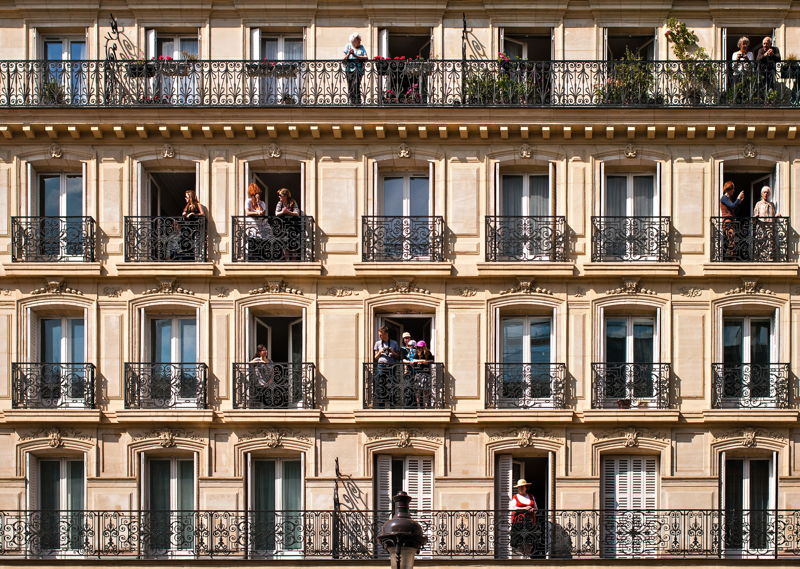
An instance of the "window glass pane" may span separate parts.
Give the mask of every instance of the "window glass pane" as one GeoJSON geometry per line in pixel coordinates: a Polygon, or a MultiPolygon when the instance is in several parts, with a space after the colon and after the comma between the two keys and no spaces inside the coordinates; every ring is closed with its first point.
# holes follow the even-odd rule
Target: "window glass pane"
{"type": "Polygon", "coordinates": [[[154,319],[152,322],[152,332],[153,336],[152,347],[152,361],[168,363],[172,361],[172,352],[171,348],[172,336],[172,319],[154,319]]]}
{"type": "Polygon", "coordinates": [[[42,340],[41,353],[41,358],[42,362],[53,362],[57,363],[62,361],[61,357],[62,323],[61,319],[41,319],[41,336],[42,340]]]}
{"type": "Polygon", "coordinates": [[[284,59],[298,60],[303,58],[303,42],[302,38],[286,38],[284,41],[284,59]]]}
{"type": "Polygon", "coordinates": [[[172,38],[157,38],[157,55],[167,57],[174,57],[175,46],[172,38]]]}
{"type": "Polygon", "coordinates": [[[83,363],[85,359],[85,336],[84,323],[83,319],[69,319],[71,351],[69,361],[75,363],[83,363]]]}
{"type": "Polygon", "coordinates": [[[301,498],[302,494],[301,481],[301,468],[300,461],[296,460],[285,460],[283,463],[283,476],[282,480],[283,484],[282,492],[283,506],[283,510],[301,510],[301,498]]]}
{"type": "Polygon", "coordinates": [[[725,319],[723,327],[723,364],[734,365],[742,363],[743,359],[743,321],[739,319],[725,319]]]}
{"type": "Polygon", "coordinates": [[[607,319],[605,335],[606,337],[606,362],[611,363],[623,363],[627,361],[626,348],[626,338],[627,332],[625,319],[607,319]]]}
{"type": "Polygon", "coordinates": [[[404,459],[392,459],[392,466],[391,497],[395,496],[399,492],[405,490],[405,476],[404,459]]]}
{"type": "Polygon", "coordinates": [[[86,57],[86,46],[85,42],[81,41],[73,41],[70,45],[70,60],[84,60],[86,57]]]}
{"type": "Polygon", "coordinates": [[[655,211],[654,192],[654,176],[635,176],[633,179],[634,204],[633,216],[653,216],[655,211]]]}
{"type": "Polygon", "coordinates": [[[290,325],[291,345],[291,363],[298,363],[302,362],[303,349],[302,326],[302,322],[295,322],[290,325]]]}
{"type": "Polygon", "coordinates": [[[270,511],[275,510],[276,504],[275,486],[276,466],[275,461],[269,460],[257,460],[253,462],[253,508],[257,511],[270,511]]]}
{"type": "Polygon", "coordinates": [[[180,343],[181,341],[180,354],[181,362],[196,362],[196,344],[197,340],[196,335],[196,323],[195,319],[182,319],[179,321],[180,329],[180,343]]]}
{"type": "Polygon", "coordinates": [[[750,469],[749,490],[749,510],[764,510],[768,509],[772,506],[769,501],[769,487],[770,483],[769,470],[769,460],[755,460],[751,459],[749,465],[750,469]]]}
{"type": "Polygon", "coordinates": [[[607,176],[606,181],[606,191],[604,216],[628,216],[626,203],[627,199],[627,177],[623,176],[607,176]]]}
{"type": "Polygon", "coordinates": [[[501,215],[506,216],[520,216],[524,215],[522,202],[523,190],[523,180],[522,176],[512,175],[506,175],[502,177],[502,206],[501,215]]]}
{"type": "Polygon", "coordinates": [[[770,350],[770,322],[767,320],[759,320],[755,321],[751,321],[750,332],[750,363],[757,364],[769,364],[771,355],[770,350]]]}
{"type": "Polygon", "coordinates": [[[545,175],[530,176],[530,216],[550,216],[549,191],[549,176],[545,175]]]}
{"type": "Polygon", "coordinates": [[[78,175],[71,175],[66,177],[66,210],[65,215],[70,216],[82,216],[82,176],[78,175]]]}
{"type": "Polygon", "coordinates": [[[149,492],[150,510],[167,511],[171,510],[170,497],[170,460],[151,460],[149,463],[149,492]]]}
{"type": "Polygon", "coordinates": [[[530,325],[530,349],[531,363],[548,363],[551,361],[550,352],[551,348],[550,344],[551,334],[551,323],[548,319],[547,321],[533,321],[530,325]]]}
{"type": "Polygon", "coordinates": [[[42,510],[57,510],[61,509],[60,500],[60,461],[56,460],[42,460],[39,462],[40,476],[40,506],[42,510]]]}
{"type": "Polygon", "coordinates": [[[502,323],[502,361],[506,363],[523,363],[523,346],[524,324],[524,319],[520,318],[503,318],[502,323]]]}
{"type": "Polygon", "coordinates": [[[178,502],[177,506],[179,510],[190,510],[194,509],[194,460],[178,460],[178,502]]]}
{"type": "Polygon", "coordinates": [[[429,182],[427,177],[412,177],[410,180],[410,198],[411,202],[409,207],[410,215],[415,216],[429,216],[429,182]]]}
{"type": "Polygon", "coordinates": [[[181,51],[179,59],[189,59],[189,56],[193,56],[196,58],[199,54],[199,41],[195,38],[181,38],[180,43],[181,51]]]}
{"type": "Polygon", "coordinates": [[[653,343],[654,335],[654,327],[653,323],[641,322],[635,322],[633,326],[633,335],[634,363],[649,363],[654,362],[654,347],[653,343]]]}
{"type": "Polygon", "coordinates": [[[40,209],[41,215],[48,216],[59,216],[61,211],[60,202],[60,176],[56,175],[40,176],[40,209]]]}
{"type": "Polygon", "coordinates": [[[84,464],[82,460],[75,460],[67,462],[68,478],[68,501],[67,508],[71,510],[82,510],[84,507],[84,464]]]}
{"type": "Polygon", "coordinates": [[[383,179],[383,215],[388,216],[403,216],[403,187],[404,179],[397,177],[387,177],[383,179]]]}
{"type": "Polygon", "coordinates": [[[744,475],[743,468],[743,461],[739,459],[727,459],[725,465],[725,504],[726,510],[739,509],[743,508],[743,479],[744,475]]]}
{"type": "Polygon", "coordinates": [[[61,60],[63,56],[63,45],[62,41],[45,41],[45,58],[48,60],[61,60]]]}
{"type": "Polygon", "coordinates": [[[262,59],[273,60],[278,60],[280,59],[278,51],[278,38],[261,38],[261,53],[262,59]]]}

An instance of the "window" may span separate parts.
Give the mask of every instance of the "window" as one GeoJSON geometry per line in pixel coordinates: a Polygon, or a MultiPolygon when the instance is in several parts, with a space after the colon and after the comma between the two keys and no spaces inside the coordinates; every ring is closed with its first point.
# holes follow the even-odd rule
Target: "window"
{"type": "Polygon", "coordinates": [[[529,29],[505,27],[500,29],[500,51],[504,53],[512,60],[518,59],[536,61],[548,61],[552,59],[552,30],[547,28],[537,29],[529,29]]]}
{"type": "Polygon", "coordinates": [[[746,37],[750,40],[749,49],[755,58],[759,48],[761,47],[763,38],[769,35],[773,40],[773,45],[777,45],[777,29],[766,27],[749,27],[725,28],[721,28],[723,52],[719,59],[727,61],[731,59],[734,52],[739,50],[738,42],[741,37],[746,37]]]}
{"type": "Polygon", "coordinates": [[[658,35],[654,28],[604,28],[605,55],[607,60],[612,61],[623,59],[629,54],[646,61],[652,61],[656,59],[656,43],[658,35]]]}
{"type": "Polygon", "coordinates": [[[599,399],[602,406],[630,404],[634,401],[643,406],[657,403],[660,387],[657,383],[658,371],[654,363],[658,360],[656,321],[654,317],[610,316],[605,319],[604,338],[605,360],[602,372],[596,379],[600,384],[604,396],[599,399]]]}
{"type": "Polygon", "coordinates": [[[190,551],[194,548],[195,471],[195,460],[179,458],[153,458],[145,459],[147,470],[145,500],[145,507],[150,518],[150,537],[149,548],[151,554],[161,554],[190,551]]]}
{"type": "Polygon", "coordinates": [[[299,459],[282,458],[276,459],[258,459],[248,455],[250,466],[250,490],[253,527],[252,547],[262,554],[268,552],[275,554],[302,550],[303,543],[302,534],[304,520],[302,514],[303,505],[302,501],[303,489],[302,464],[299,459]]]}
{"type": "Polygon", "coordinates": [[[86,43],[85,38],[77,36],[71,37],[63,37],[45,36],[43,40],[43,47],[45,63],[45,74],[44,81],[41,87],[40,96],[41,103],[58,105],[69,104],[85,104],[87,95],[87,78],[88,68],[86,62],[86,43]]]}
{"type": "Polygon", "coordinates": [[[427,175],[402,174],[404,175],[384,175],[381,179],[381,192],[379,198],[379,205],[382,219],[384,240],[383,245],[383,256],[389,259],[427,260],[431,255],[431,236],[433,229],[430,214],[430,179],[427,175]]]}
{"type": "Polygon", "coordinates": [[[302,60],[304,56],[304,42],[302,33],[268,34],[257,28],[252,28],[252,34],[251,53],[252,59],[263,64],[251,67],[253,76],[254,97],[262,104],[293,104],[301,101],[302,71],[300,63],[289,63],[295,60],[302,60]]]}
{"type": "Polygon", "coordinates": [[[38,204],[39,216],[43,218],[39,224],[39,254],[45,257],[79,261],[84,259],[84,252],[89,238],[85,233],[83,217],[84,183],[83,174],[73,174],[62,173],[58,174],[39,174],[39,190],[37,196],[33,196],[38,204]]]}
{"type": "Polygon", "coordinates": [[[551,316],[506,316],[501,319],[500,350],[501,361],[500,386],[496,386],[500,400],[498,404],[502,407],[553,407],[554,387],[558,388],[559,377],[554,374],[552,351],[554,330],[551,316]]]}
{"type": "Polygon", "coordinates": [[[495,486],[495,508],[496,514],[495,545],[498,556],[505,557],[524,553],[536,557],[543,556],[550,544],[545,532],[537,533],[539,528],[547,525],[547,512],[552,508],[553,484],[551,474],[554,468],[552,452],[546,456],[518,457],[508,454],[496,455],[495,486]],[[511,498],[517,492],[513,486],[520,478],[532,483],[528,490],[534,497],[538,510],[533,519],[535,528],[527,535],[528,549],[515,543],[512,548],[510,516],[506,512],[510,507],[511,498]]]}
{"type": "Polygon", "coordinates": [[[85,407],[87,373],[85,363],[85,327],[83,318],[40,318],[39,322],[40,342],[39,350],[41,369],[41,376],[40,396],[47,406],[60,407],[85,407]]]}
{"type": "Polygon", "coordinates": [[[722,459],[723,471],[722,476],[724,487],[721,494],[725,516],[724,532],[726,553],[736,556],[754,556],[774,552],[775,502],[776,479],[775,474],[775,458],[745,458],[729,457],[723,452],[722,459]]]}
{"type": "MultiPolygon", "coordinates": [[[[432,456],[404,456],[376,455],[375,493],[377,514],[381,520],[388,520],[392,514],[392,498],[400,491],[406,491],[411,498],[412,509],[416,510],[415,519],[425,528],[430,528],[432,524],[433,496],[433,487],[434,477],[432,456]]],[[[431,549],[431,540],[430,529],[426,529],[428,541],[421,551],[421,555],[430,555],[431,549]]]]}
{"type": "Polygon", "coordinates": [[[649,527],[648,519],[657,505],[658,479],[657,458],[653,456],[633,455],[610,455],[602,457],[602,502],[604,511],[601,530],[603,534],[603,556],[608,557],[648,557],[653,555],[656,550],[658,536],[650,532],[634,532],[630,530],[632,523],[639,527],[649,527]]]}
{"type": "Polygon", "coordinates": [[[152,102],[183,105],[199,103],[201,99],[199,66],[193,63],[199,58],[200,44],[197,32],[158,31],[150,29],[146,31],[147,53],[150,59],[162,59],[167,61],[159,62],[155,75],[147,84],[152,102]]]}
{"type": "Polygon", "coordinates": [[[35,515],[40,515],[38,545],[41,550],[37,553],[60,552],[83,549],[84,545],[84,532],[85,484],[84,461],[68,458],[38,458],[28,454],[29,495],[28,500],[28,508],[35,515]]]}
{"type": "Polygon", "coordinates": [[[549,172],[541,173],[506,173],[501,176],[498,200],[499,217],[495,219],[492,233],[499,260],[514,260],[523,261],[542,260],[547,261],[554,260],[560,247],[558,222],[552,215],[554,207],[552,165],[549,172]]]}
{"type": "Polygon", "coordinates": [[[430,59],[431,47],[431,31],[422,28],[414,29],[392,29],[384,28],[379,30],[379,55],[386,58],[403,57],[410,59],[430,59]]]}
{"type": "Polygon", "coordinates": [[[773,406],[780,388],[771,369],[776,360],[775,353],[777,345],[773,338],[774,330],[772,317],[747,317],[725,317],[723,323],[723,397],[722,404],[728,406],[773,406]]]}
{"type": "Polygon", "coordinates": [[[198,342],[196,319],[192,317],[166,317],[156,316],[149,320],[150,350],[150,364],[149,385],[141,388],[149,397],[142,396],[144,406],[171,407],[196,407],[204,389],[203,380],[200,375],[196,349],[198,342]]]}

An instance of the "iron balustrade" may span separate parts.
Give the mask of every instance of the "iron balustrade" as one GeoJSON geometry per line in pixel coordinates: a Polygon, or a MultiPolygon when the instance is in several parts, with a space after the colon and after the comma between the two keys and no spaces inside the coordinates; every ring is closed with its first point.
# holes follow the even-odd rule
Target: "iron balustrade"
{"type": "Polygon", "coordinates": [[[443,409],[447,403],[445,384],[444,367],[442,363],[363,363],[364,391],[364,408],[409,409],[443,409]]]}
{"type": "Polygon", "coordinates": [[[667,262],[671,260],[671,240],[670,217],[658,216],[592,216],[592,262],[627,261],[644,261],[667,262]]]}
{"type": "Polygon", "coordinates": [[[646,408],[667,409],[670,405],[670,385],[671,365],[667,363],[610,363],[592,363],[593,391],[592,408],[646,408]]]}
{"type": "Polygon", "coordinates": [[[567,238],[565,216],[487,216],[485,220],[486,228],[486,261],[493,262],[541,261],[561,262],[566,261],[566,252],[567,238]]]}
{"type": "Polygon", "coordinates": [[[88,262],[95,262],[95,222],[92,217],[72,216],[16,216],[11,218],[12,224],[12,262],[67,262],[71,261],[88,262]]]}
{"type": "Polygon", "coordinates": [[[125,228],[125,262],[207,262],[207,226],[205,217],[186,219],[181,217],[133,216],[126,216],[124,220],[125,228]]]}
{"type": "MultiPolygon", "coordinates": [[[[0,511],[0,558],[8,560],[69,556],[112,560],[139,559],[158,559],[178,565],[188,559],[328,559],[355,560],[386,559],[386,553],[376,539],[382,525],[392,513],[377,511],[289,511],[185,510],[181,511],[107,510],[19,511],[0,511]]],[[[509,510],[412,510],[412,517],[420,523],[428,541],[417,557],[435,560],[475,560],[632,558],[641,560],[692,559],[746,559],[751,563],[772,559],[796,560],[800,554],[800,510],[748,510],[733,509],[537,510],[529,522],[512,526],[509,510]]]]}
{"type": "Polygon", "coordinates": [[[313,409],[315,405],[315,365],[311,363],[294,363],[278,362],[266,363],[233,363],[234,408],[249,409],[313,409]]]}
{"type": "Polygon", "coordinates": [[[704,108],[793,107],[800,104],[800,63],[792,61],[769,63],[719,61],[620,61],[576,60],[552,61],[437,60],[344,62],[340,60],[247,61],[226,60],[146,61],[105,60],[0,60],[0,106],[13,108],[224,107],[251,108],[288,106],[311,107],[334,107],[356,105],[371,107],[501,107],[704,108]]]}
{"type": "Polygon", "coordinates": [[[315,235],[315,227],[314,218],[310,216],[267,216],[259,217],[237,216],[232,218],[233,236],[233,246],[232,261],[237,262],[275,262],[294,261],[305,262],[314,261],[315,235]]]}
{"type": "Polygon", "coordinates": [[[207,367],[205,363],[164,363],[160,362],[148,363],[125,363],[125,407],[129,409],[153,409],[186,408],[203,409],[207,407],[207,367]]]}
{"type": "Polygon", "coordinates": [[[439,262],[444,260],[444,219],[439,216],[362,216],[362,261],[367,262],[377,262],[381,261],[402,262],[429,261],[439,262]]]}
{"type": "Polygon", "coordinates": [[[713,382],[712,387],[712,408],[788,408],[791,400],[790,385],[790,372],[788,363],[761,364],[736,364],[712,363],[713,382]]]}
{"type": "Polygon", "coordinates": [[[92,363],[54,363],[22,362],[12,364],[12,407],[22,409],[94,408],[95,404],[94,389],[95,367],[92,363]]]}
{"type": "Polygon", "coordinates": [[[787,262],[789,258],[789,235],[790,219],[786,217],[711,217],[711,262],[787,262]]]}
{"type": "Polygon", "coordinates": [[[486,398],[486,408],[518,408],[525,409],[538,408],[561,409],[565,407],[565,363],[486,363],[485,368],[487,393],[486,398]]]}

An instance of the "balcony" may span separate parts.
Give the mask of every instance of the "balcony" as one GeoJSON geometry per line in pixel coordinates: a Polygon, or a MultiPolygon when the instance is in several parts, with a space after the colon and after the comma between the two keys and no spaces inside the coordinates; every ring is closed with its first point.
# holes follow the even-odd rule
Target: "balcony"
{"type": "Polygon", "coordinates": [[[526,364],[522,363],[487,363],[485,368],[487,393],[486,398],[486,407],[492,409],[563,409],[565,405],[565,364],[559,363],[526,364]]]}
{"type": "Polygon", "coordinates": [[[156,61],[77,60],[69,61],[7,60],[0,62],[0,105],[7,108],[89,108],[208,107],[251,108],[291,106],[302,107],[336,107],[356,105],[368,107],[410,107],[674,108],[793,108],[797,101],[791,83],[800,77],[798,63],[786,60],[772,67],[722,61],[503,61],[489,60],[367,61],[361,64],[360,93],[348,93],[347,65],[340,60],[245,61],[224,60],[156,61]]]}
{"type": "Polygon", "coordinates": [[[232,261],[237,262],[314,262],[315,236],[315,225],[314,218],[309,216],[285,217],[272,216],[256,217],[232,217],[233,237],[232,261]]]}
{"type": "Polygon", "coordinates": [[[363,363],[364,391],[364,409],[444,409],[447,403],[445,384],[444,367],[442,363],[415,364],[405,363],[363,363]]]}
{"type": "MultiPolygon", "coordinates": [[[[376,538],[391,513],[370,511],[253,511],[219,510],[149,511],[143,510],[19,511],[0,511],[0,558],[8,560],[61,557],[124,560],[159,559],[161,563],[178,566],[190,559],[265,560],[293,563],[299,559],[318,560],[328,563],[333,559],[357,561],[386,559],[386,553],[376,538]]],[[[669,559],[712,560],[729,559],[767,565],[772,558],[795,564],[800,554],[800,538],[795,530],[800,524],[800,512],[794,510],[695,509],[589,510],[537,510],[531,523],[514,529],[514,534],[524,548],[511,546],[510,512],[506,510],[413,510],[412,517],[420,523],[428,541],[417,557],[429,560],[508,560],[514,566],[521,560],[622,558],[644,560],[639,566],[669,559]]]]}
{"type": "Polygon", "coordinates": [[[668,409],[670,401],[670,383],[671,365],[667,363],[592,363],[593,389],[592,409],[668,409]]]}
{"type": "Polygon", "coordinates": [[[444,219],[439,216],[362,216],[362,261],[368,262],[444,262],[445,237],[444,232],[444,219]]]}
{"type": "Polygon", "coordinates": [[[233,363],[234,409],[313,409],[315,405],[315,367],[313,363],[233,363]]]}
{"type": "Polygon", "coordinates": [[[160,217],[142,216],[136,217],[126,216],[124,220],[125,232],[125,262],[168,262],[172,263],[191,262],[207,262],[207,234],[205,217],[187,220],[181,217],[160,217]]]}
{"type": "Polygon", "coordinates": [[[530,262],[539,261],[562,262],[566,261],[566,249],[567,243],[566,222],[564,217],[487,216],[485,220],[486,226],[486,262],[530,262]]]}
{"type": "Polygon", "coordinates": [[[12,408],[17,409],[59,409],[72,408],[91,409],[95,407],[94,389],[95,366],[90,363],[40,363],[26,362],[12,364],[12,408]]]}
{"type": "Polygon", "coordinates": [[[780,263],[789,261],[789,235],[790,219],[785,217],[736,218],[726,217],[712,217],[711,222],[711,262],[720,262],[780,263]]]}
{"type": "Polygon", "coordinates": [[[719,409],[731,408],[736,409],[779,409],[788,408],[791,400],[789,363],[761,364],[735,364],[713,363],[712,368],[712,407],[719,409]]]}
{"type": "Polygon", "coordinates": [[[125,409],[171,409],[175,408],[202,409],[207,408],[207,367],[205,363],[125,363],[125,409]]]}
{"type": "Polygon", "coordinates": [[[592,262],[599,262],[667,262],[671,261],[670,217],[607,217],[592,216],[592,262]]]}
{"type": "Polygon", "coordinates": [[[61,262],[95,262],[95,220],[91,217],[67,216],[62,217],[46,216],[30,216],[28,217],[12,217],[12,262],[33,262],[38,263],[61,262]]]}

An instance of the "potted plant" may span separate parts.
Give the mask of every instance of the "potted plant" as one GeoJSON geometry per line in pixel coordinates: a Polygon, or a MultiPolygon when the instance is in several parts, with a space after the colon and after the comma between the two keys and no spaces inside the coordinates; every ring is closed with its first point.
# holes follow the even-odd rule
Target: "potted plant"
{"type": "Polygon", "coordinates": [[[66,103],[66,97],[63,86],[57,81],[52,79],[46,81],[42,84],[40,101],[42,104],[53,105],[62,105],[66,103]]]}
{"type": "Polygon", "coordinates": [[[377,56],[373,58],[373,66],[378,75],[384,76],[387,75],[400,73],[404,71],[406,63],[406,58],[402,56],[391,58],[377,56]]]}
{"type": "Polygon", "coordinates": [[[654,71],[650,62],[644,61],[640,55],[632,52],[626,48],[624,56],[618,61],[608,62],[607,75],[605,81],[598,85],[595,90],[595,96],[602,104],[625,105],[647,105],[658,104],[662,98],[655,93],[655,82],[654,71]]]}
{"type": "Polygon", "coordinates": [[[713,63],[708,60],[708,55],[704,48],[698,45],[699,38],[693,31],[688,29],[685,23],[674,18],[670,18],[667,22],[666,40],[672,45],[673,53],[679,61],[676,67],[670,68],[669,73],[675,79],[684,102],[693,105],[715,103],[718,97],[717,78],[717,72],[713,63]]]}
{"type": "Polygon", "coordinates": [[[631,399],[618,399],[616,404],[618,409],[630,409],[632,403],[631,399]]]}
{"type": "Polygon", "coordinates": [[[245,63],[245,69],[248,75],[253,76],[273,76],[276,63],[273,61],[268,61],[264,59],[260,62],[245,63]]]}
{"type": "Polygon", "coordinates": [[[287,105],[291,105],[296,104],[297,101],[294,95],[288,93],[284,93],[283,95],[282,93],[280,100],[281,104],[287,105]]]}
{"type": "Polygon", "coordinates": [[[128,77],[135,78],[149,78],[155,76],[155,64],[142,60],[136,60],[129,63],[125,66],[126,74],[128,77]]]}

